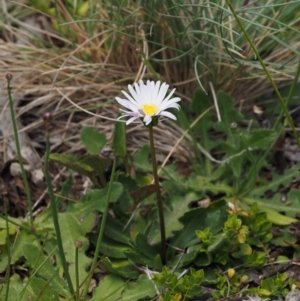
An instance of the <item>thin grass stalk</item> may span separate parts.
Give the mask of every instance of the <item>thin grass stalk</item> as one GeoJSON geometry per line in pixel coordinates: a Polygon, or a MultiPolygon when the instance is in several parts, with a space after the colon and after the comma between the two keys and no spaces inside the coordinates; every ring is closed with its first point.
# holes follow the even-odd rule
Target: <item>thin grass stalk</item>
{"type": "Polygon", "coordinates": [[[281,106],[286,116],[288,122],[292,130],[294,136],[296,140],[299,147],[300,149],[300,140],[290,115],[283,99],[277,87],[275,82],[272,77],[264,63],[260,55],[246,30],[237,14],[236,13],[234,9],[229,0],[225,0],[235,18],[243,33],[248,42],[260,63],[264,71],[274,90],[279,100],[281,106]]]}
{"type": "MultiPolygon", "coordinates": [[[[5,301],[8,301],[9,292],[10,280],[10,270],[11,256],[10,252],[11,253],[10,243],[9,230],[8,220],[6,218],[6,230],[7,240],[6,238],[7,252],[8,261],[7,265],[8,265],[5,276],[5,279],[7,279],[7,282],[5,296],[5,301]]],[[[4,204],[5,214],[7,217],[7,205],[5,200],[4,199],[4,204]]]]}
{"type": "Polygon", "coordinates": [[[10,83],[12,78],[12,74],[8,73],[6,76],[7,82],[7,90],[9,102],[10,111],[11,115],[11,120],[13,128],[16,147],[18,159],[20,165],[22,178],[24,184],[26,196],[28,204],[29,215],[30,223],[30,227],[32,231],[33,229],[33,220],[32,203],[29,185],[24,167],[22,158],[21,149],[19,141],[18,131],[16,121],[13,102],[11,94],[11,89],[10,83]]]}
{"type": "Polygon", "coordinates": [[[45,165],[44,167],[45,171],[45,177],[47,185],[49,197],[50,199],[50,206],[51,208],[53,221],[56,234],[58,250],[60,258],[62,263],[65,276],[66,280],[68,284],[69,290],[72,295],[74,295],[74,290],[73,286],[69,272],[63,246],[61,234],[58,218],[58,211],[56,207],[56,202],[50,177],[49,168],[50,143],[49,134],[49,130],[47,130],[46,133],[46,142],[45,165]]]}
{"type": "MultiPolygon", "coordinates": [[[[296,85],[298,84],[298,80],[300,73],[300,60],[299,58],[297,69],[295,74],[294,79],[290,88],[289,91],[285,104],[287,108],[288,106],[288,105],[294,93],[296,85]]],[[[275,130],[278,125],[278,124],[281,120],[283,116],[284,112],[282,111],[281,111],[273,127],[275,130]]]]}
{"type": "Polygon", "coordinates": [[[82,245],[81,242],[77,241],[75,243],[75,270],[76,288],[76,301],[79,301],[80,299],[80,292],[79,275],[79,249],[82,245]]]}
{"type": "Polygon", "coordinates": [[[155,186],[156,190],[157,202],[159,217],[160,228],[161,238],[161,259],[163,264],[165,265],[166,263],[166,245],[165,226],[163,208],[161,192],[160,188],[158,175],[157,168],[157,164],[155,150],[154,142],[153,127],[149,125],[149,135],[150,149],[152,162],[154,181],[155,186]]]}
{"type": "Polygon", "coordinates": [[[100,252],[100,248],[102,241],[103,236],[107,217],[109,207],[109,203],[112,190],[112,186],[114,178],[116,166],[116,161],[118,160],[114,156],[112,170],[109,184],[105,202],[105,205],[102,217],[101,222],[99,233],[98,235],[96,247],[92,263],[90,270],[89,275],[87,278],[86,283],[83,294],[83,300],[86,300],[86,298],[92,277],[98,261],[98,257],[100,252]]]}

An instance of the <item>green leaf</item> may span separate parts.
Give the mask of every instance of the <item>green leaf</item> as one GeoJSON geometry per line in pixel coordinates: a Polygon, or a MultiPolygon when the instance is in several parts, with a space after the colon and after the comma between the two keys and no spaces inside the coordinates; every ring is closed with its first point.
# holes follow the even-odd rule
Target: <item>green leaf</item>
{"type": "Polygon", "coordinates": [[[139,171],[146,172],[152,172],[152,167],[149,161],[150,149],[149,145],[144,145],[140,150],[135,153],[132,157],[134,164],[135,168],[139,171]]]}
{"type": "Polygon", "coordinates": [[[89,242],[85,236],[84,228],[81,225],[77,219],[73,214],[69,213],[60,213],[59,216],[59,220],[61,235],[63,239],[63,245],[66,259],[69,263],[69,267],[71,279],[75,284],[75,249],[76,251],[75,243],[78,241],[82,243],[82,247],[79,250],[78,255],[79,268],[80,274],[79,272],[80,283],[85,280],[87,273],[86,271],[92,260],[86,256],[85,252],[89,246],[89,242]]]}
{"type": "Polygon", "coordinates": [[[113,142],[114,150],[114,155],[117,156],[121,157],[125,157],[127,153],[126,142],[126,124],[123,122],[116,122],[115,125],[114,138],[113,142]]]}
{"type": "Polygon", "coordinates": [[[114,275],[109,275],[100,281],[99,286],[94,289],[93,294],[91,301],[100,301],[98,300],[105,301],[116,301],[120,299],[122,292],[123,291],[125,282],[122,278],[114,275]]]}
{"type": "Polygon", "coordinates": [[[136,283],[132,283],[128,282],[126,285],[122,295],[122,301],[136,301],[141,299],[148,298],[153,299],[156,294],[155,288],[154,285],[151,280],[150,281],[146,275],[140,275],[136,283]]]}
{"type": "Polygon", "coordinates": [[[35,300],[37,297],[39,301],[59,301],[59,293],[56,289],[55,287],[50,287],[51,279],[45,282],[44,280],[40,278],[35,277],[29,280],[28,279],[29,283],[28,290],[32,292],[32,294],[26,294],[26,298],[30,298],[31,296],[31,300],[35,300]]]}
{"type": "MultiPolygon", "coordinates": [[[[109,238],[105,235],[104,234],[100,247],[100,252],[105,255],[109,256],[111,258],[127,258],[126,253],[133,249],[128,245],[124,244],[109,238]]],[[[98,235],[94,237],[94,243],[96,244],[97,239],[98,235]]]]}
{"type": "Polygon", "coordinates": [[[221,121],[222,122],[219,122],[215,123],[215,129],[219,130],[226,133],[227,135],[228,142],[233,145],[236,145],[236,138],[229,125],[233,122],[237,122],[242,119],[242,115],[233,107],[234,101],[229,95],[222,91],[217,92],[217,100],[220,113],[221,121]]]}
{"type": "Polygon", "coordinates": [[[128,244],[130,240],[129,230],[128,228],[124,229],[124,226],[126,226],[116,219],[112,218],[111,216],[107,216],[107,218],[104,232],[107,236],[116,241],[126,244],[128,244]]]}
{"type": "Polygon", "coordinates": [[[49,286],[53,288],[57,291],[63,296],[70,299],[70,294],[66,288],[68,284],[62,279],[61,279],[57,271],[50,261],[50,258],[48,258],[44,255],[42,250],[35,246],[30,243],[24,243],[23,246],[24,255],[26,259],[28,264],[35,270],[36,274],[41,276],[43,279],[50,280],[49,286]]]}
{"type": "Polygon", "coordinates": [[[80,132],[80,137],[83,144],[87,150],[89,154],[99,154],[102,149],[106,144],[106,136],[91,128],[82,128],[80,132]]]}
{"type": "Polygon", "coordinates": [[[276,225],[289,225],[294,222],[295,222],[299,221],[297,219],[286,216],[279,213],[277,212],[285,212],[294,213],[294,215],[299,212],[298,208],[289,207],[284,205],[278,205],[265,202],[258,199],[249,198],[247,197],[243,197],[245,198],[241,198],[241,201],[246,203],[251,204],[257,203],[260,210],[267,213],[267,220],[275,224],[276,225]]]}
{"type": "MultiPolygon", "coordinates": [[[[105,205],[106,198],[108,189],[107,185],[105,189],[98,189],[88,190],[86,194],[81,198],[79,202],[72,205],[69,209],[76,217],[81,218],[85,218],[92,213],[96,211],[99,212],[103,212],[105,205]]],[[[110,196],[110,203],[115,203],[121,195],[123,190],[123,186],[120,183],[114,182],[112,188],[112,192],[110,196]]]]}
{"type": "MultiPolygon", "coordinates": [[[[173,232],[182,229],[183,227],[182,223],[178,220],[189,210],[189,204],[193,201],[197,200],[198,198],[197,194],[193,192],[190,192],[183,196],[178,196],[174,195],[170,196],[170,202],[172,205],[172,209],[164,212],[165,216],[165,224],[166,238],[173,236],[173,232]]],[[[156,208],[155,208],[150,217],[150,221],[151,223],[149,233],[148,235],[151,245],[153,245],[159,242],[161,238],[160,235],[158,219],[158,212],[156,208]]]]}
{"type": "Polygon", "coordinates": [[[227,203],[223,201],[213,203],[209,208],[199,208],[193,209],[189,211],[179,220],[184,226],[183,230],[175,233],[174,238],[171,239],[171,245],[175,246],[179,248],[184,248],[200,242],[196,235],[196,230],[203,230],[209,226],[211,231],[214,235],[215,234],[221,231],[224,223],[227,219],[227,203]]]}
{"type": "Polygon", "coordinates": [[[101,261],[101,264],[109,273],[120,276],[126,278],[134,279],[138,278],[139,274],[139,273],[133,265],[128,260],[122,259],[113,259],[113,260],[106,257],[101,261]]]}

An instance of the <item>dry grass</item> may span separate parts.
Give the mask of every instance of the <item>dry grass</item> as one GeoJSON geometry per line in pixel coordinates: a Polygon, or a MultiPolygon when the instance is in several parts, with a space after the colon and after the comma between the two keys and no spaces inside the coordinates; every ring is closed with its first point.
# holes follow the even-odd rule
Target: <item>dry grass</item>
{"type": "MultiPolygon", "coordinates": [[[[101,48],[101,38],[99,34],[97,46],[88,38],[73,50],[66,47],[58,48],[54,46],[49,48],[37,46],[35,40],[33,44],[27,40],[25,45],[16,44],[10,41],[2,42],[0,46],[1,66],[0,77],[5,80],[5,74],[10,71],[14,76],[13,83],[13,95],[20,105],[17,112],[25,127],[19,130],[27,132],[35,146],[43,155],[44,147],[44,141],[43,122],[41,117],[44,112],[52,112],[54,116],[54,128],[52,136],[52,152],[79,153],[83,151],[83,147],[80,141],[79,134],[81,127],[91,127],[106,135],[108,139],[112,138],[115,122],[119,112],[119,107],[113,98],[120,93],[121,88],[126,89],[126,84],[132,83],[137,80],[143,71],[144,67],[142,60],[136,50],[136,46],[126,40],[119,42],[119,51],[101,48]],[[84,58],[88,56],[91,62],[87,63],[84,58]]],[[[181,135],[175,124],[161,122],[155,132],[159,160],[163,161],[181,135]]],[[[139,123],[128,127],[128,149],[132,153],[148,143],[148,131],[139,123]]],[[[175,160],[186,162],[190,156],[191,150],[187,143],[183,141],[179,147],[173,152],[175,160]]],[[[39,29],[44,38],[48,33],[39,29]]],[[[14,30],[17,37],[22,33],[14,30]]],[[[12,32],[11,28],[7,26],[7,30],[12,32]]]]}

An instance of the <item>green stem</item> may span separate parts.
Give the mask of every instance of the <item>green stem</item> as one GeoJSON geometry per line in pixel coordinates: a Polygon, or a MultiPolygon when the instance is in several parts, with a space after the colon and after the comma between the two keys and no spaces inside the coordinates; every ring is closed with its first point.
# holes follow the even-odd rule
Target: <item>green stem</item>
{"type": "Polygon", "coordinates": [[[86,298],[89,286],[93,275],[93,271],[95,270],[98,260],[98,258],[100,251],[100,247],[101,245],[104,232],[109,206],[110,197],[111,195],[112,189],[116,166],[116,157],[114,157],[113,162],[112,170],[110,180],[106,197],[105,206],[102,217],[101,222],[99,233],[98,235],[96,247],[92,263],[90,270],[89,275],[87,278],[85,287],[83,295],[83,300],[86,300],[86,298]]]}
{"type": "Polygon", "coordinates": [[[79,258],[78,260],[79,254],[79,249],[77,245],[75,248],[75,270],[76,286],[76,301],[79,301],[80,300],[79,289],[80,291],[79,278],[79,258]]]}
{"type": "Polygon", "coordinates": [[[157,202],[159,217],[160,224],[161,240],[161,259],[163,264],[165,265],[166,263],[166,245],[165,228],[164,217],[162,200],[157,169],[157,165],[155,151],[154,142],[153,131],[153,127],[149,125],[149,135],[150,147],[152,162],[154,181],[155,186],[156,188],[157,202]]]}
{"type": "Polygon", "coordinates": [[[14,108],[11,93],[10,80],[8,80],[7,83],[7,88],[11,118],[14,134],[18,159],[20,165],[23,182],[25,187],[25,191],[28,203],[29,210],[30,224],[31,230],[33,230],[33,218],[32,207],[32,203],[29,186],[25,170],[24,168],[20,145],[19,141],[18,132],[15,115],[14,112],[14,108]]]}
{"type": "Polygon", "coordinates": [[[49,134],[47,131],[46,136],[46,142],[45,165],[44,167],[45,171],[45,177],[47,184],[48,192],[50,200],[50,204],[55,231],[56,232],[57,244],[58,250],[63,267],[64,272],[66,280],[68,284],[69,290],[72,295],[74,294],[74,290],[72,282],[70,276],[66,259],[64,251],[63,246],[60,228],[58,218],[58,211],[56,207],[56,203],[52,185],[50,177],[49,168],[50,143],[49,138],[49,134]]]}
{"type": "MultiPolygon", "coordinates": [[[[8,258],[6,274],[5,275],[5,279],[7,279],[7,283],[5,295],[5,301],[8,301],[9,290],[10,282],[10,273],[11,255],[10,245],[9,228],[8,221],[6,218],[6,232],[7,240],[6,238],[7,250],[7,258],[8,258]]],[[[7,216],[7,209],[6,200],[4,200],[5,215],[7,216]]]]}
{"type": "Polygon", "coordinates": [[[278,98],[282,108],[286,116],[288,122],[291,128],[298,145],[300,148],[300,140],[294,125],[291,117],[288,111],[285,103],[273,79],[259,54],[259,53],[251,39],[249,35],[245,29],[242,23],[231,4],[229,0],[225,0],[235,18],[252,49],[260,63],[276,94],[278,98]]]}

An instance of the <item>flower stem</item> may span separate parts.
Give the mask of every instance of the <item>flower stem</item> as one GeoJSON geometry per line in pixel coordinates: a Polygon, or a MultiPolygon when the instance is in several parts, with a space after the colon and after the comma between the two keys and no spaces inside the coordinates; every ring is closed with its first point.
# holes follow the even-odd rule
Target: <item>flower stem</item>
{"type": "Polygon", "coordinates": [[[47,184],[48,192],[50,200],[50,204],[55,231],[57,240],[57,245],[60,258],[60,259],[62,263],[65,276],[69,289],[70,293],[74,296],[74,290],[73,286],[69,272],[67,263],[64,251],[63,246],[60,228],[58,218],[58,211],[56,207],[56,202],[50,177],[49,170],[49,162],[50,148],[49,133],[47,130],[46,135],[46,144],[45,163],[44,167],[45,171],[45,177],[47,184]]]}
{"type": "Polygon", "coordinates": [[[162,200],[157,169],[157,165],[155,151],[154,142],[153,131],[153,127],[149,125],[149,135],[150,147],[152,162],[154,181],[155,186],[156,188],[157,202],[159,217],[160,226],[161,238],[161,259],[163,264],[166,264],[166,245],[165,228],[164,217],[162,200]]]}
{"type": "Polygon", "coordinates": [[[80,299],[80,294],[79,277],[79,249],[77,245],[75,248],[75,270],[76,286],[76,301],[79,301],[80,299]]]}
{"type": "MultiPolygon", "coordinates": [[[[8,223],[8,219],[6,219],[6,238],[7,254],[8,260],[7,264],[7,268],[6,273],[4,279],[8,280],[7,281],[5,296],[5,301],[8,301],[9,292],[10,284],[10,274],[11,266],[10,268],[11,262],[11,255],[10,240],[9,227],[8,223]]],[[[7,216],[7,205],[6,201],[7,201],[6,199],[4,200],[5,216],[7,216]]],[[[0,291],[1,293],[2,289],[2,287],[0,291]]]]}
{"type": "Polygon", "coordinates": [[[100,252],[100,248],[104,232],[105,225],[109,207],[109,202],[112,190],[112,185],[113,183],[116,166],[116,157],[114,157],[113,162],[112,170],[110,180],[106,197],[105,206],[102,217],[101,222],[99,233],[98,235],[96,247],[92,263],[90,270],[89,275],[87,278],[85,287],[83,295],[83,300],[86,300],[86,298],[91,279],[93,275],[93,271],[95,270],[98,260],[98,257],[100,252]]]}
{"type": "Polygon", "coordinates": [[[18,132],[15,115],[14,112],[14,108],[11,93],[10,78],[12,78],[11,74],[7,74],[7,88],[11,118],[14,134],[18,159],[20,165],[23,183],[24,183],[25,191],[28,204],[29,215],[30,221],[30,227],[32,231],[34,229],[33,224],[33,223],[32,203],[29,186],[26,174],[24,167],[23,162],[20,145],[19,141],[18,132]]]}

